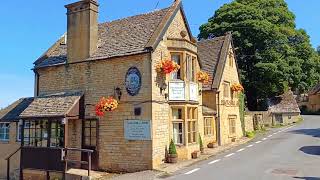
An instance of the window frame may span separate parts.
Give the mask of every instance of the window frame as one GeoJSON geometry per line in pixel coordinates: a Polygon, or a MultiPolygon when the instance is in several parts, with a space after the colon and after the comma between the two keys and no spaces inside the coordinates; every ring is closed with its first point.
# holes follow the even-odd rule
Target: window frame
{"type": "Polygon", "coordinates": [[[213,118],[211,117],[204,117],[204,135],[207,136],[212,136],[214,134],[213,125],[213,118]],[[207,123],[210,122],[209,124],[207,123]]]}
{"type": "Polygon", "coordinates": [[[223,97],[226,98],[231,98],[231,86],[230,82],[226,81],[224,81],[223,84],[223,97]],[[228,91],[227,93],[225,92],[228,91]]]}
{"type": "MultiPolygon", "coordinates": [[[[183,145],[185,141],[184,128],[185,127],[184,122],[184,108],[182,107],[171,107],[171,115],[172,123],[171,121],[172,125],[172,139],[173,139],[175,144],[178,145],[183,145]],[[182,142],[180,143],[175,142],[175,138],[179,137],[177,136],[178,137],[173,137],[177,134],[174,133],[174,124],[182,124],[182,129],[181,134],[179,131],[177,135],[182,134],[182,142]],[[179,117],[175,118],[176,117],[174,113],[175,110],[177,110],[177,114],[178,116],[179,117]]],[[[178,140],[177,138],[176,140],[178,140]]]]}
{"type": "Polygon", "coordinates": [[[187,107],[187,130],[188,144],[193,144],[197,143],[198,125],[197,126],[198,113],[195,113],[199,110],[198,109],[197,107],[187,107]]]}
{"type": "Polygon", "coordinates": [[[1,122],[0,125],[0,129],[3,129],[3,133],[0,134],[0,142],[9,142],[10,140],[10,123],[5,122],[1,122]]]}
{"type": "Polygon", "coordinates": [[[83,145],[87,147],[97,147],[98,136],[97,132],[98,128],[98,121],[95,119],[87,119],[83,121],[84,125],[83,123],[83,145]],[[86,130],[89,129],[89,134],[87,137],[86,130]],[[87,144],[87,139],[85,138],[89,138],[89,144],[87,144]],[[90,122],[88,127],[86,123],[86,122],[90,122]],[[93,127],[93,123],[94,121],[94,125],[93,127]],[[94,131],[92,130],[95,129],[94,131]]]}
{"type": "Polygon", "coordinates": [[[172,124],[173,129],[171,130],[173,130],[172,134],[173,136],[173,140],[176,145],[183,145],[184,143],[184,125],[183,121],[173,121],[172,124]],[[178,124],[179,130],[178,128],[178,133],[175,133],[175,124],[178,124]],[[180,135],[181,137],[181,141],[182,142],[178,142],[178,138],[179,140],[180,141],[180,135]],[[181,131],[180,133],[180,128],[179,124],[181,124],[181,131]]]}
{"type": "Polygon", "coordinates": [[[229,133],[231,135],[235,135],[236,133],[236,121],[237,117],[235,116],[230,116],[228,117],[229,133]]]}
{"type": "Polygon", "coordinates": [[[175,56],[179,56],[179,61],[178,65],[180,66],[180,69],[176,72],[171,73],[170,78],[170,80],[183,80],[183,74],[182,76],[183,72],[182,66],[183,62],[183,54],[179,52],[170,52],[170,56],[172,61],[176,62],[173,57],[175,56]],[[175,74],[177,77],[178,78],[174,78],[175,74]]]}

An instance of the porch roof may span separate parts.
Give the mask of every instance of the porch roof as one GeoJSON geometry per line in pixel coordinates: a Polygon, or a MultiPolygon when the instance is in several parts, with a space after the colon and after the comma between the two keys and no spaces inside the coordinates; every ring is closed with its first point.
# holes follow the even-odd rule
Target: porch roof
{"type": "Polygon", "coordinates": [[[62,117],[60,118],[71,116],[79,116],[79,101],[83,94],[84,93],[78,92],[63,92],[61,93],[53,94],[42,96],[36,97],[30,105],[20,114],[20,118],[22,119],[35,118],[47,118],[62,117]]]}

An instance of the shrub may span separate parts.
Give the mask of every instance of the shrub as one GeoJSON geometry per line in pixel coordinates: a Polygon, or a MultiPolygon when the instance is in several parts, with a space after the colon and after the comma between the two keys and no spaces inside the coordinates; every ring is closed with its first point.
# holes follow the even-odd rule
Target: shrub
{"type": "Polygon", "coordinates": [[[251,138],[253,138],[255,136],[255,132],[253,131],[251,132],[246,132],[246,137],[251,138]]]}
{"type": "Polygon", "coordinates": [[[203,142],[201,136],[199,134],[199,141],[200,149],[201,149],[205,148],[203,146],[203,142]]]}
{"type": "Polygon", "coordinates": [[[169,154],[177,154],[176,150],[176,146],[172,139],[171,140],[169,147],[169,154]]]}

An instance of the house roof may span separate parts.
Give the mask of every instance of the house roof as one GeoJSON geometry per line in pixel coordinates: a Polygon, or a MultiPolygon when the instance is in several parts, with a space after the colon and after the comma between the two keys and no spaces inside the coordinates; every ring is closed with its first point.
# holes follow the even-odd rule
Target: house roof
{"type": "Polygon", "coordinates": [[[315,94],[320,93],[320,82],[312,88],[309,92],[310,95],[314,95],[315,94]]]}
{"type": "Polygon", "coordinates": [[[198,47],[198,52],[199,60],[202,66],[202,70],[208,73],[210,77],[209,82],[208,84],[204,84],[203,89],[205,90],[218,89],[219,87],[222,76],[226,62],[227,57],[228,53],[229,47],[232,41],[232,35],[228,33],[224,36],[217,37],[210,39],[202,40],[197,43],[198,47]]]}
{"type": "MultiPolygon", "coordinates": [[[[109,22],[102,23],[98,25],[98,45],[96,52],[86,60],[96,60],[129,55],[138,54],[148,52],[157,45],[164,31],[173,19],[174,16],[181,8],[184,19],[185,17],[181,1],[177,0],[173,5],[167,8],[144,14],[129,17],[109,22]]],[[[65,41],[67,35],[64,35],[42,56],[34,63],[36,68],[38,68],[65,64],[67,59],[67,44],[65,41]]],[[[192,35],[189,26],[187,25],[189,34],[192,35]]]]}
{"type": "Polygon", "coordinates": [[[16,121],[20,119],[19,115],[28,107],[33,100],[33,98],[21,98],[13,103],[7,107],[1,110],[0,111],[0,122],[7,122],[16,121]]]}
{"type": "Polygon", "coordinates": [[[206,106],[203,106],[202,108],[202,112],[204,116],[212,116],[216,114],[217,112],[214,110],[206,106]]]}
{"type": "Polygon", "coordinates": [[[79,101],[83,94],[80,92],[64,92],[60,93],[48,95],[36,97],[28,107],[20,114],[20,118],[39,118],[60,117],[66,117],[68,114],[79,101]]]}
{"type": "Polygon", "coordinates": [[[293,93],[291,90],[290,90],[279,96],[274,97],[269,99],[269,111],[272,113],[300,113],[300,110],[293,93]]]}

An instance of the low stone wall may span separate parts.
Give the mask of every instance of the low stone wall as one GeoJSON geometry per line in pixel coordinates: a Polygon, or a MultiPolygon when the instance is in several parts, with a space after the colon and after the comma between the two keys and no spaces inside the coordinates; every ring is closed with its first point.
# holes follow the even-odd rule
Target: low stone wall
{"type": "MultiPolygon", "coordinates": [[[[250,127],[247,128],[250,129],[251,120],[253,124],[253,129],[256,130],[257,130],[263,127],[271,127],[273,124],[271,116],[270,118],[270,113],[267,111],[246,111],[245,114],[245,125],[250,127]]],[[[246,131],[248,131],[247,129],[246,131]]]]}
{"type": "Polygon", "coordinates": [[[250,132],[254,131],[254,129],[253,116],[251,115],[245,115],[244,119],[245,129],[246,132],[250,132]]]}

